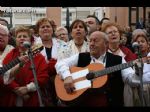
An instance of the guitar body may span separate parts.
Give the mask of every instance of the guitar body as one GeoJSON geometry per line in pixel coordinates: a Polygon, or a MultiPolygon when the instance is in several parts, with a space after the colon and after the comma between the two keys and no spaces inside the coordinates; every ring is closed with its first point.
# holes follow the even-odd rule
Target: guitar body
{"type": "MultiPolygon", "coordinates": [[[[96,63],[90,64],[86,67],[71,67],[70,70],[72,74],[72,78],[74,76],[74,73],[77,73],[75,74],[83,77],[81,77],[77,79],[73,78],[74,79],[74,85],[79,82],[85,80],[91,83],[90,81],[86,79],[86,74],[87,76],[88,72],[83,72],[86,73],[84,76],[83,75],[80,71],[83,71],[84,69],[88,69],[91,73],[92,71],[100,75],[96,75],[101,77],[94,78],[92,81],[92,85],[85,88],[85,87],[81,89],[76,89],[72,94],[68,94],[65,89],[64,87],[64,83],[62,79],[61,79],[59,75],[56,75],[55,80],[55,85],[56,93],[58,97],[60,100],[65,102],[69,104],[72,102],[74,103],[72,104],[76,103],[76,101],[80,100],[80,97],[82,100],[82,96],[86,96],[89,93],[93,95],[95,94],[95,89],[97,93],[97,91],[101,89],[98,88],[104,87],[105,83],[106,84],[108,77],[106,74],[109,74],[116,71],[124,69],[129,67],[134,66],[135,62],[139,61],[138,60],[134,60],[127,63],[120,64],[110,67],[106,68],[102,65],[104,64],[96,63]]],[[[146,57],[141,58],[144,64],[145,63],[150,63],[149,59],[150,57],[150,56],[146,57]]],[[[86,98],[90,97],[91,96],[87,96],[86,98]]],[[[86,85],[82,85],[80,86],[84,86],[86,85]]]]}
{"type": "MultiPolygon", "coordinates": [[[[56,75],[55,80],[55,87],[57,95],[59,98],[61,100],[65,102],[71,102],[75,100],[76,101],[80,96],[84,96],[84,93],[88,92],[89,88],[90,90],[90,91],[95,88],[95,89],[97,88],[101,88],[107,81],[107,75],[102,76],[94,79],[92,81],[92,86],[87,88],[85,88],[78,90],[74,91],[72,94],[68,94],[65,89],[64,87],[64,83],[62,79],[61,79],[59,75],[56,75]]],[[[99,71],[105,69],[105,66],[104,68],[103,64],[98,63],[94,63],[89,65],[88,66],[83,68],[81,67],[71,67],[70,69],[71,73],[74,73],[88,68],[89,71],[99,71]]],[[[86,77],[84,77],[74,80],[74,83],[79,82],[77,81],[87,80],[86,77]]],[[[86,73],[85,76],[87,75],[86,73]]]]}

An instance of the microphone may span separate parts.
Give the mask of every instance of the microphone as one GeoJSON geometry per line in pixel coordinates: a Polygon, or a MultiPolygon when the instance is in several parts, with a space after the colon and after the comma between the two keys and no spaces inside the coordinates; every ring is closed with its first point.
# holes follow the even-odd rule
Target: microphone
{"type": "Polygon", "coordinates": [[[23,44],[24,47],[26,48],[30,48],[31,47],[31,43],[27,41],[26,40],[23,44]]]}
{"type": "Polygon", "coordinates": [[[136,54],[139,54],[140,45],[136,42],[135,41],[132,45],[133,48],[136,54]]]}

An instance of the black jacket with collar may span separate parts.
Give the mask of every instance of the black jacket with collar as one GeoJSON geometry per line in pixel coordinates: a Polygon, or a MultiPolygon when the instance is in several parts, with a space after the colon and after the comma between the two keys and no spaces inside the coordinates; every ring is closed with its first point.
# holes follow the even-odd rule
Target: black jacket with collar
{"type": "MultiPolygon", "coordinates": [[[[108,79],[106,84],[105,84],[103,88],[106,93],[109,105],[112,106],[123,106],[123,91],[124,85],[121,74],[121,70],[108,74],[106,75],[108,75],[108,79]]],[[[109,67],[117,65],[122,63],[122,58],[121,56],[113,55],[112,53],[106,52],[106,68],[109,67]]],[[[85,53],[80,53],[79,56],[78,65],[76,66],[81,67],[85,67],[89,65],[91,61],[91,57],[89,52],[85,53]]]]}

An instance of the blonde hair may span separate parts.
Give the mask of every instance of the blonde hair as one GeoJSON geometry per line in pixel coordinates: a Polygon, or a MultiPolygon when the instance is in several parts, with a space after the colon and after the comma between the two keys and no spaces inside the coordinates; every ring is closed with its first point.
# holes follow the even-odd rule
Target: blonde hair
{"type": "Polygon", "coordinates": [[[107,22],[109,23],[105,23],[105,24],[101,29],[102,32],[105,32],[108,27],[115,26],[118,30],[121,36],[123,32],[123,30],[120,25],[117,24],[112,22],[107,22]]]}
{"type": "Polygon", "coordinates": [[[36,25],[36,32],[40,33],[39,32],[39,29],[41,25],[45,22],[49,22],[53,30],[53,26],[51,21],[47,18],[40,18],[36,23],[35,27],[36,25]]]}

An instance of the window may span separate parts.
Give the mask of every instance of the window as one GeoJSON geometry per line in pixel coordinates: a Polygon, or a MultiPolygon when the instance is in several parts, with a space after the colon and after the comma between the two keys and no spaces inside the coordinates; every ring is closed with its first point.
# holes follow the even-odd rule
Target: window
{"type": "Polygon", "coordinates": [[[16,19],[27,19],[31,18],[31,14],[29,13],[25,13],[19,14],[21,13],[15,13],[14,16],[16,19]]]}

